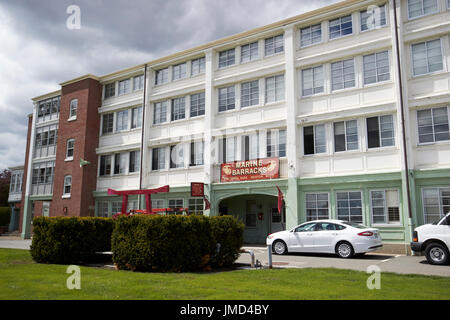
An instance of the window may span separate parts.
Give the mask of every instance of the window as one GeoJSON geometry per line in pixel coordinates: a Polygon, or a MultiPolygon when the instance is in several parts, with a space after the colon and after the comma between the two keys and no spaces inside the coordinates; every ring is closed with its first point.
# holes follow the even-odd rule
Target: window
{"type": "Polygon", "coordinates": [[[235,63],[235,48],[227,50],[220,52],[219,53],[219,68],[228,67],[226,66],[234,65],[235,63]]]}
{"type": "Polygon", "coordinates": [[[72,176],[69,175],[64,177],[64,188],[63,195],[70,195],[71,193],[72,176]]]}
{"type": "Polygon", "coordinates": [[[166,149],[165,147],[161,147],[159,148],[153,148],[152,151],[152,170],[160,170],[165,169],[165,157],[166,149]]]}
{"type": "Polygon", "coordinates": [[[178,98],[172,99],[172,104],[171,119],[172,121],[184,119],[185,117],[185,97],[180,97],[182,98],[178,98]]]}
{"type": "Polygon", "coordinates": [[[437,0],[408,0],[408,15],[410,19],[422,16],[428,15],[434,13],[438,11],[438,5],[437,0]]]}
{"type": "Polygon", "coordinates": [[[203,198],[192,198],[194,199],[189,199],[188,205],[188,209],[190,214],[203,214],[204,205],[204,201],[203,198]]]}
{"type": "Polygon", "coordinates": [[[127,154],[125,153],[119,153],[114,155],[114,173],[115,175],[120,174],[124,174],[126,173],[127,161],[127,154]]]}
{"type": "Polygon", "coordinates": [[[182,144],[176,144],[178,145],[174,145],[170,146],[170,168],[183,168],[184,166],[183,146],[182,144]]]}
{"type": "Polygon", "coordinates": [[[105,217],[105,218],[109,217],[109,214],[108,201],[98,201],[97,204],[97,216],[100,217],[105,217]]]}
{"type": "Polygon", "coordinates": [[[372,5],[368,7],[368,9],[360,12],[361,31],[372,30],[386,25],[386,6],[384,5],[380,7],[372,5]]]}
{"type": "Polygon", "coordinates": [[[219,88],[219,112],[235,109],[235,85],[223,88],[219,88]]]}
{"type": "Polygon", "coordinates": [[[241,144],[242,148],[241,158],[246,161],[249,160],[259,159],[259,136],[258,132],[255,133],[250,135],[246,135],[242,136],[242,140],[241,144]]]}
{"type": "Polygon", "coordinates": [[[316,125],[312,126],[304,127],[304,154],[307,155],[315,154],[326,153],[327,149],[326,142],[326,133],[325,124],[316,125]]]}
{"type": "Polygon", "coordinates": [[[450,140],[449,128],[449,124],[448,107],[442,107],[440,108],[434,108],[423,110],[418,110],[417,113],[418,129],[419,139],[419,143],[431,143],[433,142],[450,140]]]}
{"type": "Polygon", "coordinates": [[[165,208],[164,205],[164,200],[162,199],[158,199],[154,200],[151,200],[151,202],[152,208],[156,209],[160,209],[165,208]]]}
{"type": "Polygon", "coordinates": [[[167,101],[163,101],[154,104],[154,111],[153,124],[158,124],[163,123],[167,121],[167,101]]]}
{"type": "Polygon", "coordinates": [[[140,151],[131,151],[129,154],[129,173],[139,172],[140,170],[140,151]]]}
{"type": "Polygon", "coordinates": [[[132,210],[138,210],[139,205],[138,200],[129,200],[127,204],[127,212],[130,212],[132,210]]]}
{"type": "Polygon", "coordinates": [[[438,71],[443,70],[443,62],[441,48],[441,43],[440,39],[437,39],[412,45],[413,75],[417,76],[418,75],[435,72],[438,71]]]}
{"type": "Polygon", "coordinates": [[[186,63],[180,63],[182,64],[174,65],[173,67],[173,71],[172,76],[173,80],[176,80],[181,79],[186,77],[187,73],[186,68],[187,70],[187,66],[186,63]]]}
{"type": "Polygon", "coordinates": [[[121,95],[126,94],[131,92],[131,79],[124,79],[126,80],[119,81],[118,95],[120,96],[121,95]]]}
{"type": "Polygon", "coordinates": [[[76,119],[77,114],[78,100],[79,99],[75,99],[71,101],[70,104],[69,119],[76,119]]]}
{"type": "Polygon", "coordinates": [[[245,107],[259,104],[259,82],[260,81],[256,80],[254,81],[246,82],[241,84],[241,107],[245,107]]]}
{"type": "Polygon", "coordinates": [[[163,68],[165,69],[157,70],[155,73],[155,84],[157,85],[167,83],[169,79],[168,80],[169,75],[168,77],[169,72],[168,68],[163,68]]]}
{"type": "Polygon", "coordinates": [[[199,141],[197,142],[191,142],[190,147],[190,166],[196,166],[203,165],[204,163],[204,145],[203,141],[199,141]]]}
{"type": "Polygon", "coordinates": [[[131,110],[131,118],[132,116],[131,123],[131,128],[133,129],[142,127],[143,108],[144,107],[136,107],[131,110]]]}
{"type": "Polygon", "coordinates": [[[35,143],[34,154],[34,158],[39,158],[56,155],[56,147],[57,139],[58,125],[50,125],[52,126],[40,127],[36,128],[35,143]]]}
{"type": "Polygon", "coordinates": [[[322,40],[321,24],[318,24],[303,28],[300,31],[301,43],[301,47],[305,47],[313,44],[321,42],[322,40]]]}
{"type": "Polygon", "coordinates": [[[346,88],[355,87],[355,79],[354,60],[352,59],[336,62],[331,64],[332,87],[332,91],[346,88]]]}
{"type": "Polygon", "coordinates": [[[190,106],[190,117],[194,117],[202,115],[206,114],[205,113],[205,93],[203,92],[191,95],[190,98],[191,105],[190,106]]]}
{"type": "Polygon", "coordinates": [[[120,201],[113,201],[111,202],[112,206],[112,215],[114,215],[118,213],[121,213],[122,209],[122,202],[120,201]]]}
{"type": "Polygon", "coordinates": [[[367,123],[368,148],[377,148],[381,147],[394,146],[394,134],[393,115],[387,115],[383,116],[370,117],[366,119],[367,123]]]}
{"type": "Polygon", "coordinates": [[[109,176],[111,173],[111,155],[103,155],[101,156],[100,157],[100,163],[99,176],[109,176]]]}
{"type": "Polygon", "coordinates": [[[184,200],[182,199],[169,199],[168,202],[168,208],[173,209],[177,209],[184,208],[184,200]]]}
{"type": "Polygon", "coordinates": [[[115,95],[115,82],[107,84],[106,83],[105,87],[104,94],[105,99],[116,96],[115,95]]]}
{"type": "Polygon", "coordinates": [[[31,191],[33,195],[37,195],[52,194],[53,190],[53,181],[55,162],[53,161],[49,162],[42,162],[34,164],[33,163],[32,180],[32,189],[31,191]]]}
{"type": "Polygon", "coordinates": [[[363,58],[364,78],[364,85],[379,82],[386,81],[390,79],[389,61],[388,51],[378,53],[364,56],[363,58]]]}
{"type": "Polygon", "coordinates": [[[399,195],[398,190],[375,190],[370,192],[371,196],[372,221],[374,224],[381,223],[400,223],[399,200],[399,195]]]}
{"type": "Polygon", "coordinates": [[[310,68],[302,70],[302,86],[303,84],[302,93],[303,96],[307,96],[315,94],[324,92],[324,83],[323,70],[323,66],[318,66],[316,67],[310,68]]]}
{"type": "Polygon", "coordinates": [[[359,146],[358,145],[358,133],[357,120],[350,120],[346,121],[338,122],[334,123],[334,132],[335,152],[344,151],[354,150],[358,150],[359,146]]]}
{"type": "Polygon", "coordinates": [[[144,75],[139,75],[141,76],[135,76],[133,79],[133,89],[134,91],[141,90],[144,88],[144,75]]]}
{"type": "Polygon", "coordinates": [[[450,188],[424,188],[422,190],[424,211],[424,223],[432,223],[438,221],[447,214],[450,210],[450,188]]]}
{"type": "Polygon", "coordinates": [[[347,35],[352,34],[352,18],[351,14],[346,16],[342,17],[332,20],[329,21],[329,35],[330,39],[333,39],[341,37],[347,35]]]}
{"type": "Polygon", "coordinates": [[[284,76],[284,75],[276,75],[278,76],[269,77],[265,79],[265,102],[268,103],[273,102],[280,101],[285,99],[284,76]]]}
{"type": "Polygon", "coordinates": [[[74,144],[75,140],[73,139],[69,139],[68,141],[67,139],[66,150],[66,159],[73,159],[74,153],[74,144]]]}
{"type": "Polygon", "coordinates": [[[363,222],[362,207],[362,193],[359,191],[355,192],[336,192],[337,199],[338,219],[347,221],[352,222],[361,223],[363,222]]]}
{"type": "Polygon", "coordinates": [[[300,226],[295,229],[295,232],[309,232],[314,230],[316,225],[316,223],[308,223],[300,226]]]}
{"type": "Polygon", "coordinates": [[[103,136],[105,134],[111,133],[113,132],[114,118],[114,114],[112,113],[108,113],[110,114],[104,114],[102,117],[102,132],[103,136]]]}
{"type": "Polygon", "coordinates": [[[328,193],[308,193],[305,195],[306,201],[306,217],[307,221],[317,220],[322,219],[329,219],[329,197],[328,193]]]}
{"type": "Polygon", "coordinates": [[[236,156],[237,152],[237,138],[235,137],[226,137],[228,138],[223,138],[219,140],[219,158],[221,162],[221,163],[225,163],[232,162],[237,160],[236,156]]]}
{"type": "Polygon", "coordinates": [[[276,54],[284,51],[284,38],[283,34],[280,35],[268,38],[265,39],[265,56],[268,56],[276,54]]]}
{"type": "Polygon", "coordinates": [[[267,132],[267,157],[285,157],[286,155],[286,130],[284,129],[280,130],[276,129],[273,129],[267,132]]]}
{"type": "Polygon", "coordinates": [[[118,132],[128,130],[128,110],[124,110],[116,113],[116,132],[118,132]]]}
{"type": "Polygon", "coordinates": [[[191,65],[191,75],[195,75],[206,72],[205,71],[205,57],[203,57],[196,59],[192,60],[191,65]]]}
{"type": "Polygon", "coordinates": [[[258,58],[258,42],[254,42],[249,44],[241,46],[241,62],[246,62],[254,60],[258,58]]]}
{"type": "Polygon", "coordinates": [[[51,120],[55,120],[59,118],[60,104],[60,96],[53,98],[42,101],[39,102],[37,113],[38,119],[37,117],[37,122],[40,123],[51,120]]]}

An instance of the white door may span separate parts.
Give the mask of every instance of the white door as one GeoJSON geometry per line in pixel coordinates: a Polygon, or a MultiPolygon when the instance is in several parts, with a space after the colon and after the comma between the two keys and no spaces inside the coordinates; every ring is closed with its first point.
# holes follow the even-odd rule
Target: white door
{"type": "Polygon", "coordinates": [[[285,229],[285,212],[284,207],[281,214],[278,212],[278,208],[272,208],[271,211],[271,220],[270,233],[273,233],[286,230],[285,229]]]}
{"type": "Polygon", "coordinates": [[[296,228],[292,233],[290,241],[291,245],[288,250],[295,252],[313,252],[314,240],[314,233],[315,223],[308,223],[303,225],[296,228]]]}
{"type": "Polygon", "coordinates": [[[45,217],[49,217],[50,207],[50,202],[43,202],[42,207],[42,216],[45,217]]]}

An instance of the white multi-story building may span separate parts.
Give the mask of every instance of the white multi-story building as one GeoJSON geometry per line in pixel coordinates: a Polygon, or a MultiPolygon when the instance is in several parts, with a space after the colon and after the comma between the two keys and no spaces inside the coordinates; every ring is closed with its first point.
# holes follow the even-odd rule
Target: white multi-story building
{"type": "MultiPolygon", "coordinates": [[[[63,83],[63,88],[84,79],[98,80],[102,87],[96,159],[88,159],[97,171],[95,190],[91,191],[95,200],[95,215],[108,216],[121,210],[121,198],[108,196],[107,189],[128,190],[153,188],[170,184],[170,193],[152,196],[152,207],[187,207],[191,212],[204,212],[203,199],[190,197],[190,182],[203,182],[211,207],[205,215],[233,214],[246,224],[245,237],[246,242],[263,242],[267,234],[312,219],[329,217],[359,222],[379,228],[386,244],[405,246],[410,240],[412,226],[432,221],[450,210],[450,147],[449,124],[450,84],[450,0],[361,1],[349,0],[216,41],[131,68],[100,77],[88,76],[63,83]],[[252,168],[253,163],[240,161],[263,159],[278,170],[275,176],[254,175],[244,169],[232,178],[235,167],[252,168]],[[277,208],[278,186],[284,194],[285,206],[281,216],[277,208]]],[[[130,198],[129,208],[139,208],[138,198],[130,198]]],[[[60,110],[72,108],[62,97],[60,110]]],[[[59,121],[59,131],[65,125],[59,121]]]]}

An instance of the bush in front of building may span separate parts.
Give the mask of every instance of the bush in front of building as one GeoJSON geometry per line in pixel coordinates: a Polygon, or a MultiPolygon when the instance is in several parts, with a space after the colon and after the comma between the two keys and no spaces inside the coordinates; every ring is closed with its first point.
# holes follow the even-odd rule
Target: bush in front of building
{"type": "Polygon", "coordinates": [[[66,264],[76,264],[90,262],[95,258],[97,252],[111,251],[111,238],[114,222],[112,218],[84,217],[36,217],[33,221],[33,235],[31,249],[31,253],[33,260],[39,263],[66,264]]]}
{"type": "Polygon", "coordinates": [[[241,245],[235,238],[242,239],[243,235],[239,235],[239,223],[235,220],[221,217],[211,218],[197,215],[187,216],[174,215],[164,216],[141,216],[119,217],[116,222],[112,237],[113,261],[118,268],[135,271],[151,271],[151,270],[176,272],[189,271],[208,270],[214,266],[230,265],[237,259],[241,245]],[[235,230],[234,237],[227,237],[222,233],[227,230],[235,230]],[[217,244],[218,240],[222,241],[220,248],[226,250],[217,252],[217,244]]]}
{"type": "Polygon", "coordinates": [[[7,226],[10,222],[10,218],[11,214],[10,209],[9,207],[0,207],[0,227],[7,226]]]}
{"type": "Polygon", "coordinates": [[[244,224],[238,221],[233,216],[227,215],[229,216],[211,217],[210,222],[215,243],[219,245],[216,251],[211,258],[211,264],[215,267],[228,267],[232,266],[239,256],[241,247],[243,246],[244,239],[243,241],[244,224]]]}

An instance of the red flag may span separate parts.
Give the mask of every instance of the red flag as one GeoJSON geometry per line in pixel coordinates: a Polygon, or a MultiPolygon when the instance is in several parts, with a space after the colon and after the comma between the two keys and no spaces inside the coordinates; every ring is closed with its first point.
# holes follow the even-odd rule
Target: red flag
{"type": "Polygon", "coordinates": [[[278,211],[280,215],[281,213],[281,212],[283,204],[283,194],[278,186],[277,185],[278,193],[278,211]]]}
{"type": "Polygon", "coordinates": [[[208,200],[204,194],[203,199],[204,197],[205,206],[205,210],[209,210],[211,206],[209,201],[208,200]]]}

